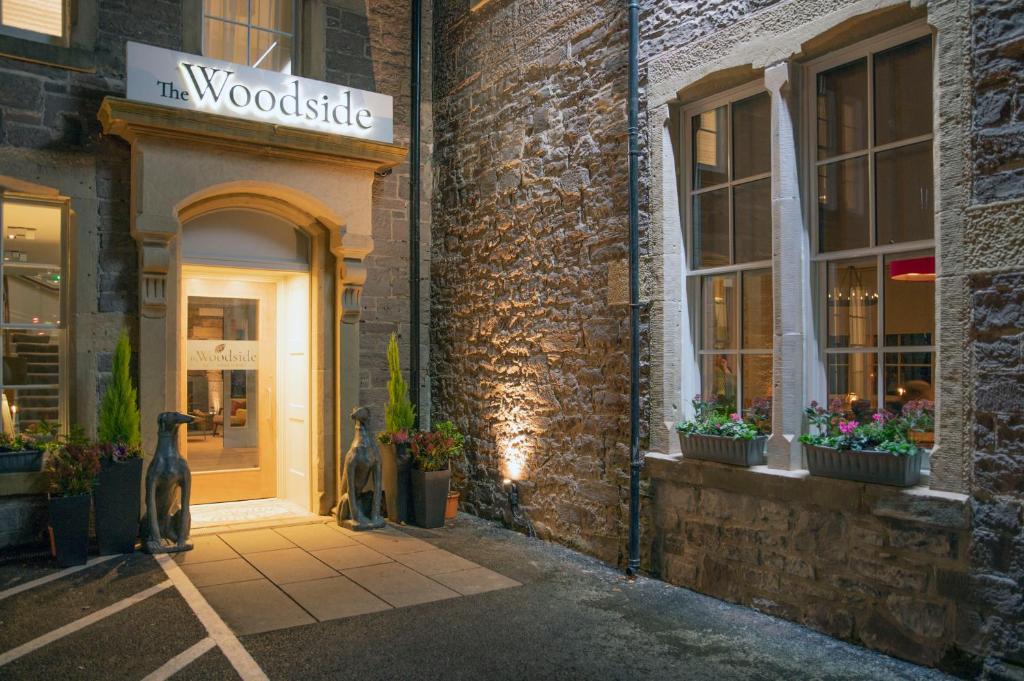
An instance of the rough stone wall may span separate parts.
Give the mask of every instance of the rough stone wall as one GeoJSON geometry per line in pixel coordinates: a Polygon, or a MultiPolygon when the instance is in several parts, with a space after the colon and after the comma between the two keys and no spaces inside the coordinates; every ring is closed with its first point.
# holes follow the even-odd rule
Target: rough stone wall
{"type": "MultiPolygon", "coordinates": [[[[373,191],[373,228],[374,250],[367,259],[368,276],[362,295],[362,312],[360,336],[360,387],[362,404],[371,406],[375,429],[382,428],[388,376],[386,346],[390,333],[398,333],[403,368],[408,366],[410,325],[409,244],[409,164],[407,160],[390,174],[375,181],[373,191]]],[[[394,98],[394,142],[405,145],[410,144],[410,3],[406,0],[327,0],[325,69],[327,81],[388,94],[394,98]]],[[[432,123],[430,100],[431,96],[432,48],[430,29],[432,21],[430,2],[423,2],[423,20],[424,27],[421,118],[421,282],[421,377],[425,377],[429,350],[429,267],[432,123]]],[[[430,395],[424,391],[422,400],[430,395]]]]}
{"type": "Polygon", "coordinates": [[[976,201],[982,203],[1024,196],[1024,124],[1024,21],[1020,21],[1024,6],[1019,1],[991,0],[972,0],[972,73],[974,88],[972,143],[974,154],[974,192],[976,201]]]}
{"type": "Polygon", "coordinates": [[[654,524],[651,572],[669,581],[798,622],[825,633],[924,664],[941,666],[957,672],[971,672],[955,642],[965,623],[958,615],[966,571],[971,509],[962,495],[903,491],[882,486],[788,474],[771,475],[723,465],[680,459],[676,457],[647,458],[653,485],[654,524]]]}

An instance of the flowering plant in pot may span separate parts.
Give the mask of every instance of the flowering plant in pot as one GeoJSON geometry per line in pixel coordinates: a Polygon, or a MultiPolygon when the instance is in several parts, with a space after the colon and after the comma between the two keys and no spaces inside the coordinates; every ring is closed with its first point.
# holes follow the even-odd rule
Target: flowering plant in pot
{"type": "Polygon", "coordinates": [[[138,534],[141,505],[141,485],[143,460],[137,392],[130,375],[131,346],[127,335],[123,330],[115,348],[111,378],[101,403],[99,415],[97,452],[99,456],[101,468],[94,495],[97,540],[101,554],[133,552],[138,534]]]}
{"type": "Polygon", "coordinates": [[[861,421],[845,410],[842,400],[832,400],[828,409],[813,401],[804,411],[814,432],[801,435],[811,474],[860,481],[902,486],[916,485],[920,477],[922,451],[916,442],[913,434],[927,432],[934,424],[934,404],[927,400],[915,400],[905,403],[898,414],[885,410],[879,410],[872,414],[870,421],[861,421]]]}
{"type": "Polygon", "coordinates": [[[409,449],[413,458],[412,482],[413,522],[422,527],[433,528],[443,526],[451,473],[450,468],[450,460],[462,454],[463,437],[451,422],[441,422],[430,432],[417,432],[413,434],[409,449]]]}
{"type": "MultiPolygon", "coordinates": [[[[452,467],[451,464],[462,457],[464,451],[465,439],[463,435],[451,421],[444,421],[436,425],[436,430],[452,440],[453,445],[449,462],[449,467],[452,471],[452,478],[460,485],[465,481],[465,470],[458,465],[452,467]]],[[[445,520],[450,520],[456,517],[459,505],[460,493],[458,489],[452,489],[450,484],[446,502],[445,515],[445,520]]]]}
{"type": "Polygon", "coordinates": [[[407,385],[401,371],[397,334],[391,333],[388,344],[387,357],[389,370],[388,393],[388,402],[384,409],[385,429],[378,435],[382,464],[382,485],[388,518],[394,522],[410,522],[410,474],[412,459],[409,451],[410,435],[415,424],[415,410],[409,398],[407,385]]]}
{"type": "Polygon", "coordinates": [[[678,423],[676,427],[684,456],[742,466],[760,465],[765,463],[764,450],[770,426],[770,401],[765,398],[756,399],[744,416],[737,412],[730,413],[721,407],[716,395],[696,395],[692,401],[694,418],[678,423]]]}
{"type": "Polygon", "coordinates": [[[78,435],[66,439],[60,446],[53,449],[46,461],[46,470],[49,486],[49,523],[52,552],[61,566],[81,565],[87,562],[90,497],[100,467],[97,449],[78,435]]]}
{"type": "Polygon", "coordinates": [[[27,427],[23,432],[15,434],[4,432],[0,434],[0,473],[35,472],[42,470],[44,455],[59,447],[59,425],[44,419],[27,427]]]}

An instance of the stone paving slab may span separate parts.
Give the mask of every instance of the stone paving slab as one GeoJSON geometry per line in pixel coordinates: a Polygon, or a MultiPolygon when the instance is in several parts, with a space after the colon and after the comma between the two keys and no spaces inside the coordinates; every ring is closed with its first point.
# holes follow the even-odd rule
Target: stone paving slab
{"type": "Polygon", "coordinates": [[[219,535],[223,540],[239,553],[246,554],[281,549],[294,548],[294,544],[283,536],[271,529],[260,529],[235,532],[230,532],[219,535]]]}
{"type": "Polygon", "coordinates": [[[184,564],[181,568],[196,587],[202,587],[253,580],[262,579],[263,575],[247,561],[241,558],[235,558],[227,560],[184,564]]]}
{"type": "Polygon", "coordinates": [[[200,588],[200,592],[236,634],[243,635],[309,624],[316,621],[309,613],[297,604],[269,580],[262,579],[200,588]]]}
{"type": "Polygon", "coordinates": [[[463,595],[473,595],[495,590],[521,586],[519,582],[504,576],[485,567],[479,567],[472,569],[435,575],[436,580],[463,595]]]}
{"type": "Polygon", "coordinates": [[[409,567],[426,576],[434,576],[446,573],[480,567],[477,564],[441,549],[430,549],[427,550],[401,554],[396,556],[395,560],[409,567]]]}
{"type": "Polygon", "coordinates": [[[346,577],[339,575],[331,578],[285,584],[280,587],[301,606],[319,620],[324,621],[392,609],[392,606],[378,598],[346,577]]]}
{"type": "Polygon", "coordinates": [[[351,546],[320,550],[311,552],[315,557],[336,570],[342,570],[390,562],[392,559],[368,547],[358,544],[351,546]]]}
{"type": "Polygon", "coordinates": [[[419,573],[403,565],[394,562],[347,570],[342,573],[388,603],[396,607],[402,607],[459,597],[458,593],[419,573]]]}
{"type": "Polygon", "coordinates": [[[175,554],[174,559],[181,565],[225,560],[238,557],[238,553],[219,537],[215,535],[192,537],[188,540],[194,546],[191,551],[175,554]]]}
{"type": "Polygon", "coordinates": [[[359,545],[353,538],[325,524],[317,524],[288,527],[275,528],[276,532],[306,551],[313,551],[346,546],[355,546],[359,545]]]}
{"type": "Polygon", "coordinates": [[[337,572],[302,549],[296,547],[292,548],[246,554],[246,559],[258,570],[276,584],[280,584],[326,578],[336,576],[337,572]]]}

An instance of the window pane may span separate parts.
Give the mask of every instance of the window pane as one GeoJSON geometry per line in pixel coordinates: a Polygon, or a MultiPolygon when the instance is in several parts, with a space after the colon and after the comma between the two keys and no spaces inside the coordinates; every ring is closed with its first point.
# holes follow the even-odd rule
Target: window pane
{"type": "Polygon", "coordinates": [[[771,259],[772,252],[771,178],[764,179],[735,186],[733,190],[736,249],[736,262],[740,263],[771,259]]]}
{"type": "Polygon", "coordinates": [[[818,159],[823,159],[863,149],[867,146],[867,66],[864,58],[845,65],[817,74],[817,131],[818,159]]]}
{"type": "Polygon", "coordinates": [[[718,399],[718,409],[730,414],[736,410],[737,369],[735,355],[702,355],[702,394],[707,395],[715,395],[718,399]]]}
{"type": "Polygon", "coordinates": [[[874,58],[875,136],[876,144],[884,144],[932,132],[932,84],[931,37],[927,36],[918,40],[876,54],[874,58]]]}
{"type": "Polygon", "coordinates": [[[869,227],[867,161],[865,156],[824,165],[818,168],[818,206],[819,250],[825,252],[865,247],[869,246],[869,227]]]}
{"type": "Polygon", "coordinates": [[[876,258],[832,262],[828,263],[827,286],[827,305],[828,347],[874,347],[877,342],[877,309],[878,299],[876,258]]]}
{"type": "Polygon", "coordinates": [[[63,211],[58,205],[9,201],[4,203],[3,218],[3,321],[7,323],[28,324],[55,324],[60,323],[61,247],[63,211]]]}
{"type": "Polygon", "coordinates": [[[930,239],[934,237],[932,182],[932,145],[929,141],[879,152],[876,156],[876,215],[879,244],[894,243],[930,239]]]}
{"type": "MultiPolygon", "coordinates": [[[[919,353],[886,353],[884,358],[885,364],[885,408],[892,412],[899,413],[907,402],[914,400],[934,401],[934,353],[928,352],[919,353]]],[[[912,433],[911,437],[923,447],[931,447],[934,443],[934,435],[930,432],[924,433],[912,433]]]]}
{"type": "Polygon", "coordinates": [[[876,366],[877,359],[874,353],[828,354],[828,384],[829,402],[839,399],[847,413],[862,421],[869,421],[873,412],[877,409],[876,387],[877,383],[876,366]]]}
{"type": "Polygon", "coordinates": [[[64,0],[1,0],[0,5],[0,23],[6,26],[57,37],[63,36],[64,32],[63,6],[64,0]]]}
{"type": "Polygon", "coordinates": [[[747,349],[765,349],[773,347],[773,315],[772,274],[770,269],[742,272],[742,337],[743,347],[747,349]]]}
{"type": "Polygon", "coordinates": [[[205,0],[204,7],[205,14],[211,16],[219,17],[243,23],[248,23],[248,0],[205,0]]]}
{"type": "Polygon", "coordinates": [[[711,111],[705,112],[692,118],[693,182],[694,189],[720,184],[728,180],[725,130],[727,107],[722,106],[711,111]]]}
{"type": "Polygon", "coordinates": [[[293,16],[294,0],[252,0],[252,22],[254,26],[290,34],[294,33],[293,16]]]}
{"type": "Polygon", "coordinates": [[[56,330],[6,330],[2,332],[3,352],[3,364],[2,381],[5,386],[20,385],[58,385],[60,381],[59,376],[59,359],[60,331],[56,330]]]}
{"type": "Polygon", "coordinates": [[[733,142],[733,179],[740,179],[754,175],[770,172],[771,165],[770,148],[771,135],[770,120],[770,97],[766,92],[732,104],[732,114],[733,142]]]}
{"type": "Polygon", "coordinates": [[[44,421],[53,424],[60,423],[60,390],[57,385],[44,387],[22,388],[6,386],[2,391],[2,401],[7,404],[0,406],[0,414],[3,410],[2,406],[6,406],[11,419],[10,425],[7,421],[5,413],[2,426],[4,431],[11,425],[16,433],[21,433],[44,421]]]}
{"type": "Polygon", "coordinates": [[[730,263],[730,248],[728,204],[729,189],[721,189],[693,196],[693,223],[694,267],[706,267],[726,265],[730,263]]]}
{"type": "Polygon", "coordinates": [[[759,354],[755,355],[742,355],[742,362],[743,390],[742,399],[744,411],[749,409],[756,400],[766,400],[770,403],[772,396],[772,377],[773,363],[771,354],[759,354]]]}
{"type": "Polygon", "coordinates": [[[291,73],[292,65],[292,38],[281,35],[253,29],[251,36],[251,49],[250,54],[252,66],[282,73],[291,73]]]}
{"type": "Polygon", "coordinates": [[[884,330],[886,346],[932,346],[935,326],[935,289],[934,276],[935,266],[933,252],[928,251],[887,256],[885,260],[884,281],[884,330]],[[900,278],[892,279],[894,273],[900,278]]]}
{"type": "Polygon", "coordinates": [[[209,57],[240,64],[247,64],[247,27],[207,18],[204,19],[203,54],[209,57]]]}
{"type": "Polygon", "coordinates": [[[730,274],[703,278],[703,304],[702,308],[703,350],[736,349],[735,319],[736,305],[736,275],[730,274]]]}

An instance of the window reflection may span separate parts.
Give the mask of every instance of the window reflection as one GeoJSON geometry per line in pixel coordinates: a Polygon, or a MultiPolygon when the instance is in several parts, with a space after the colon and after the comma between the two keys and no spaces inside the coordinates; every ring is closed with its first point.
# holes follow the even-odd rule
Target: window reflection
{"type": "Polygon", "coordinates": [[[818,159],[824,159],[864,149],[867,145],[867,68],[865,59],[861,59],[817,74],[817,133],[818,159]]]}
{"type": "Polygon", "coordinates": [[[722,106],[713,110],[702,113],[692,118],[693,180],[693,188],[698,189],[712,186],[726,182],[728,177],[725,128],[726,130],[727,107],[722,106]]]}
{"type": "Polygon", "coordinates": [[[877,342],[877,315],[878,299],[876,258],[867,258],[854,260],[835,261],[828,263],[827,302],[828,347],[874,347],[877,342]]]}
{"type": "Polygon", "coordinates": [[[872,413],[877,410],[877,362],[875,353],[856,352],[829,354],[827,367],[829,402],[836,400],[841,402],[845,411],[852,414],[860,421],[870,421],[872,413]]]}
{"type": "Polygon", "coordinates": [[[703,340],[702,349],[710,350],[736,349],[735,323],[736,301],[736,275],[729,274],[704,278],[703,295],[703,340]]]}

